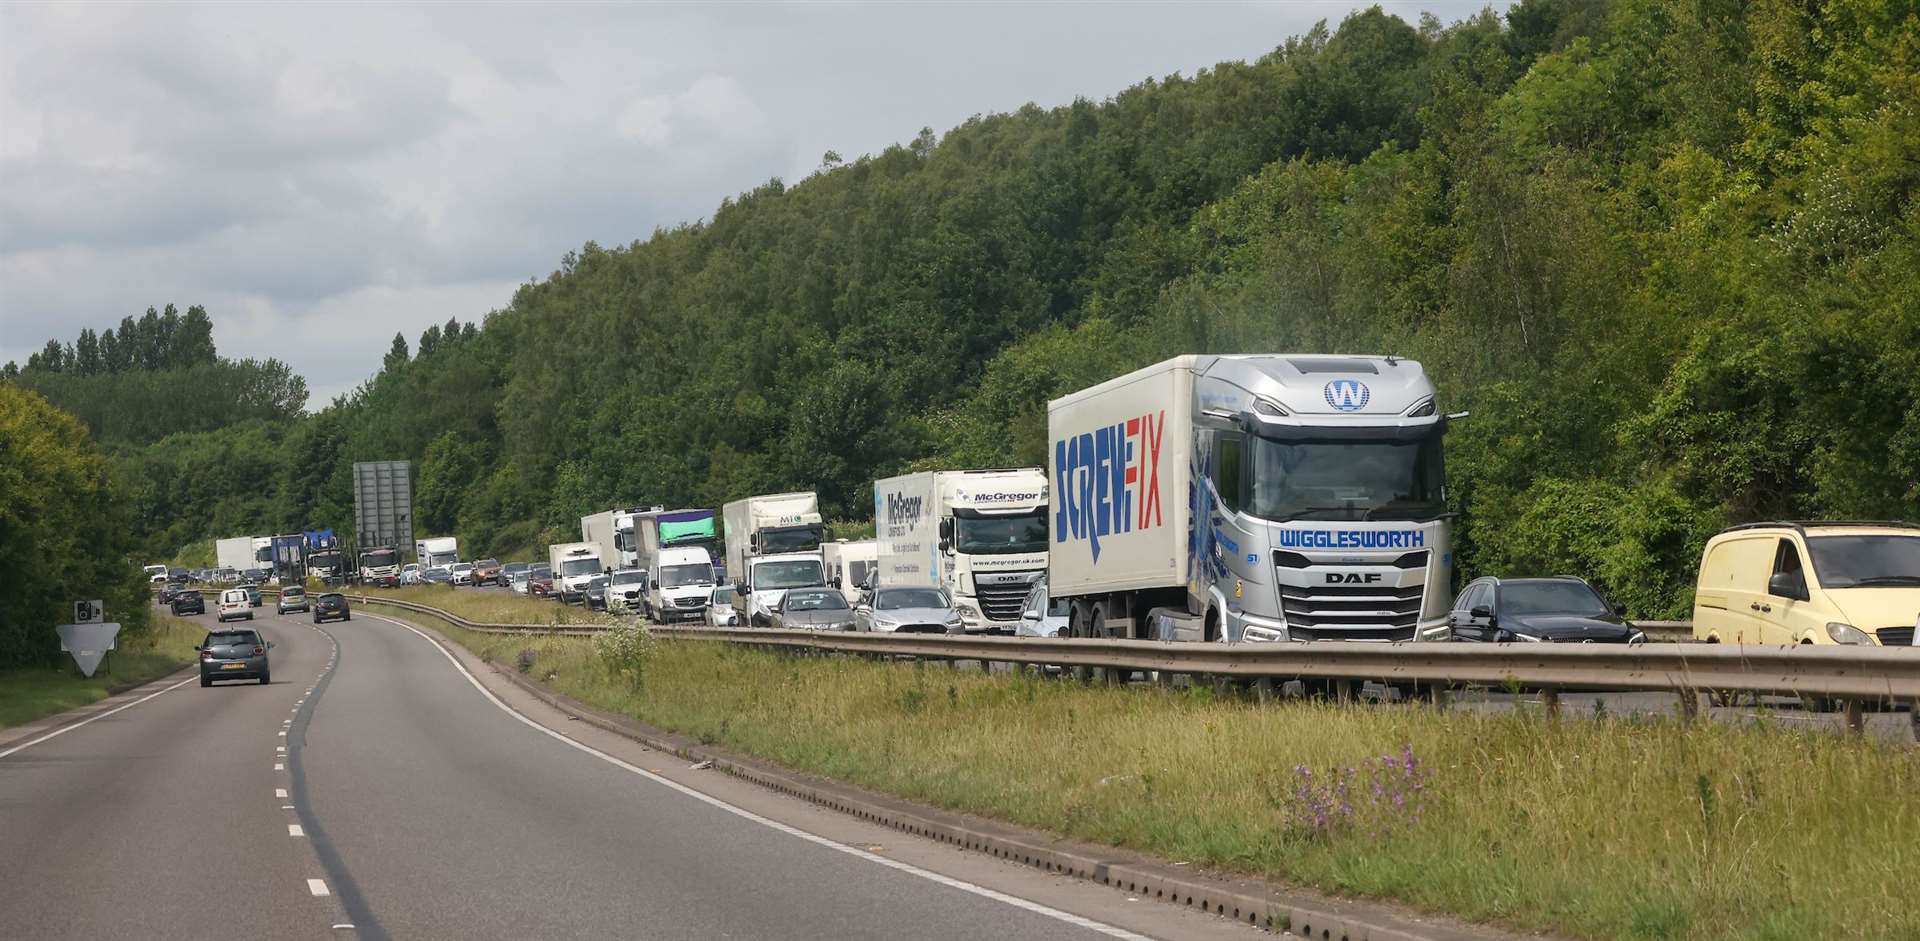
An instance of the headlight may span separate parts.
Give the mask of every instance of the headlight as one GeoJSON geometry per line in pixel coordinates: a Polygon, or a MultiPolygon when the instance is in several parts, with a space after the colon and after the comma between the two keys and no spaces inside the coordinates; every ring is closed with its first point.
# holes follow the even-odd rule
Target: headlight
{"type": "Polygon", "coordinates": [[[1827,634],[1835,643],[1849,645],[1873,645],[1872,639],[1864,632],[1848,624],[1840,622],[1831,622],[1826,625],[1827,634]]]}
{"type": "Polygon", "coordinates": [[[1507,635],[1510,639],[1515,641],[1535,643],[1543,642],[1545,638],[1509,631],[1508,630],[1507,635]]]}
{"type": "Polygon", "coordinates": [[[892,631],[898,628],[898,622],[876,617],[872,622],[872,626],[874,630],[883,631],[892,631]]]}
{"type": "Polygon", "coordinates": [[[1243,640],[1250,642],[1283,642],[1289,640],[1285,631],[1262,626],[1248,625],[1243,631],[1243,640]]]}
{"type": "Polygon", "coordinates": [[[1647,639],[1644,633],[1636,630],[1629,637],[1627,641],[1628,645],[1635,645],[1645,643],[1647,639]]]}

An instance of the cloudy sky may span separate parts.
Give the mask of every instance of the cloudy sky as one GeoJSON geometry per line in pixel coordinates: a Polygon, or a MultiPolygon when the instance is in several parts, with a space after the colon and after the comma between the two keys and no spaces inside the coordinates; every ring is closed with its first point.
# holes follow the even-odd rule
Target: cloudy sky
{"type": "MultiPolygon", "coordinates": [[[[584,241],[623,245],[663,226],[706,217],[722,198],[777,176],[797,181],[831,148],[849,159],[910,138],[924,125],[941,132],[974,114],[1108,96],[1142,79],[1260,55],[1323,18],[1335,24],[1359,2],[1282,3],[641,5],[0,4],[0,363],[167,302],[208,306],[223,355],[282,357],[310,380],[315,408],[372,374],[396,329],[413,339],[430,323],[479,319],[584,241]]],[[[1450,22],[1486,6],[1484,0],[1381,3],[1412,23],[1426,10],[1450,22]]]]}

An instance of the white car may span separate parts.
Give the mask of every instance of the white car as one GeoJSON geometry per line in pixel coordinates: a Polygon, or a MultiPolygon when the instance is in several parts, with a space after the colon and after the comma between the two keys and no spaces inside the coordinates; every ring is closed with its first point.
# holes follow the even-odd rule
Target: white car
{"type": "Polygon", "coordinates": [[[705,610],[704,621],[709,626],[740,626],[740,616],[733,604],[734,590],[730,585],[713,588],[710,601],[705,610]]]}
{"type": "Polygon", "coordinates": [[[401,566],[400,579],[400,585],[415,585],[421,583],[422,567],[417,563],[409,563],[401,566]]]}
{"type": "Polygon", "coordinates": [[[224,622],[231,618],[242,618],[251,621],[253,616],[251,597],[246,589],[234,588],[222,591],[217,606],[217,621],[224,622]]]}
{"type": "Polygon", "coordinates": [[[473,563],[459,562],[450,566],[448,570],[454,585],[473,585],[472,575],[474,567],[473,563]]]}
{"type": "Polygon", "coordinates": [[[1060,637],[1067,626],[1070,603],[1065,599],[1049,600],[1046,580],[1042,579],[1037,582],[1024,601],[1015,634],[1021,637],[1060,637]]]}

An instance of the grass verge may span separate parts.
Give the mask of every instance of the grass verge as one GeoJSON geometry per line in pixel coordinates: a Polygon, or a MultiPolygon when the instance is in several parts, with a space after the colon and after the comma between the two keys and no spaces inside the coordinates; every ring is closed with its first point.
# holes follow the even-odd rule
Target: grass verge
{"type": "Polygon", "coordinates": [[[155,612],[153,630],[143,637],[125,640],[109,654],[92,678],[83,677],[68,657],[59,666],[20,668],[0,672],[0,728],[11,727],[105,699],[110,688],[134,685],[159,677],[194,659],[193,647],[205,637],[205,627],[155,612]]]}
{"type": "Polygon", "coordinates": [[[442,585],[422,585],[388,589],[351,589],[349,594],[356,597],[364,593],[371,597],[391,599],[432,606],[480,623],[555,625],[601,623],[607,621],[606,616],[596,612],[587,612],[581,607],[500,590],[480,590],[442,585]]]}
{"type": "Polygon", "coordinates": [[[995,817],[1072,837],[1353,896],[1384,898],[1473,920],[1594,939],[1920,938],[1920,910],[1910,903],[1920,859],[1920,748],[1790,728],[1638,719],[1594,719],[1297,702],[1263,705],[1215,698],[1205,689],[1101,688],[1042,678],[955,672],[936,666],[839,658],[802,658],[707,643],[661,642],[639,687],[605,669],[588,638],[481,635],[419,617],[491,661],[515,665],[559,691],[608,710],[775,762],[947,809],[995,817]]]}

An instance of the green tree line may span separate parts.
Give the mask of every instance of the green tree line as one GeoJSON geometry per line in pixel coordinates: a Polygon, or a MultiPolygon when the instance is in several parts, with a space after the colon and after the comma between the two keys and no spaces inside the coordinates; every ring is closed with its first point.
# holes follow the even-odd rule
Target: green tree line
{"type": "Polygon", "coordinates": [[[712,506],[747,493],[815,488],[833,519],[869,516],[872,479],[914,467],[1040,464],[1046,399],[1180,352],[1373,352],[1420,358],[1435,375],[1448,409],[1470,411],[1446,445],[1463,572],[1588,574],[1642,616],[1684,613],[1701,542],[1726,522],[1770,516],[1920,517],[1920,29],[1912,4],[1881,0],[1527,0],[1454,23],[1404,21],[1373,8],[1285,41],[1267,56],[1143,82],[1106,99],[991,114],[789,183],[778,179],[722,202],[712,215],[612,249],[589,242],[479,319],[394,339],[378,375],[306,418],[248,415],[228,433],[180,433],[118,457],[149,546],[169,550],[194,538],[348,522],[352,460],[416,460],[418,527],[484,552],[525,551],[575,533],[582,513],[636,502],[712,506]]]}

